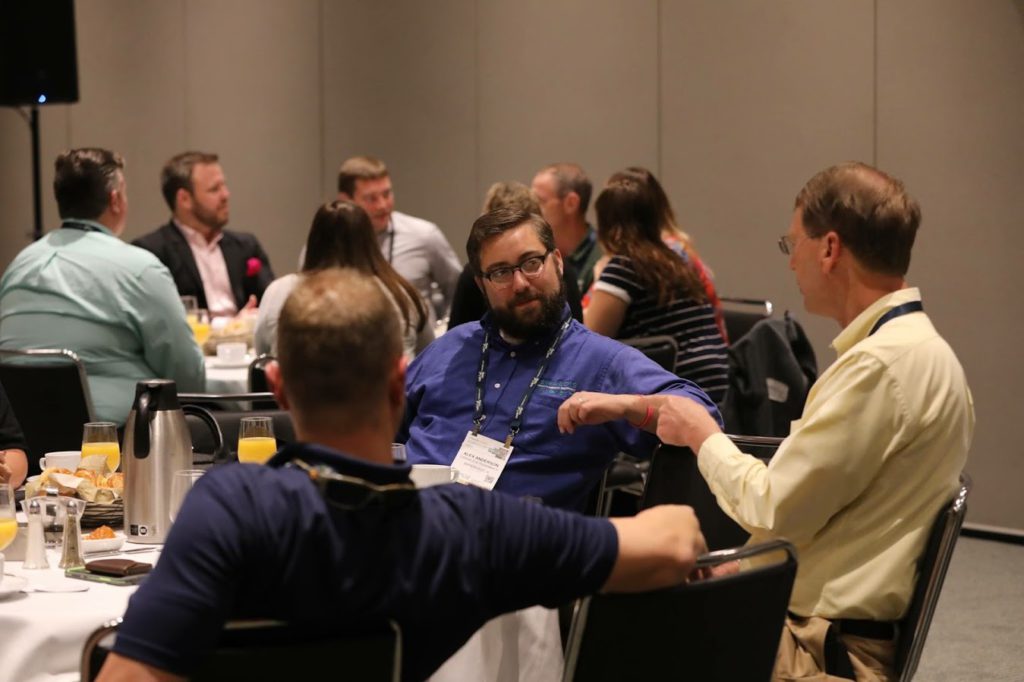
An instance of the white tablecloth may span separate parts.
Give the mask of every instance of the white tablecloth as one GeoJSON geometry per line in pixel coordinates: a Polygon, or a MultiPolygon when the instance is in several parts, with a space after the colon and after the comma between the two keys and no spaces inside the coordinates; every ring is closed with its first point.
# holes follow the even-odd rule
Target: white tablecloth
{"type": "MultiPolygon", "coordinates": [[[[115,586],[64,578],[62,569],[55,568],[60,558],[56,550],[47,550],[51,568],[43,570],[24,570],[20,562],[8,561],[4,573],[27,578],[30,588],[65,585],[88,588],[83,592],[59,593],[32,592],[16,594],[0,601],[0,682],[70,682],[78,680],[81,654],[86,638],[105,622],[123,615],[129,598],[136,588],[129,586],[115,586]]],[[[563,662],[557,612],[539,606],[492,619],[431,677],[432,682],[557,682],[561,679],[563,662]]],[[[134,560],[155,563],[159,554],[155,551],[126,555],[134,560]]],[[[127,543],[124,549],[149,547],[127,543]]]]}
{"type": "MultiPolygon", "coordinates": [[[[64,578],[62,569],[55,568],[61,557],[56,550],[48,550],[48,558],[51,568],[42,570],[24,570],[20,562],[8,561],[4,573],[28,579],[28,588],[67,585],[77,587],[86,586],[88,591],[68,593],[29,592],[12,595],[0,602],[0,682],[68,682],[79,679],[80,658],[85,639],[103,623],[123,615],[129,598],[136,588],[132,586],[115,586],[64,578]]],[[[158,555],[156,551],[126,555],[134,560],[154,563],[158,555]]],[[[127,543],[125,549],[148,547],[127,543]]]]}

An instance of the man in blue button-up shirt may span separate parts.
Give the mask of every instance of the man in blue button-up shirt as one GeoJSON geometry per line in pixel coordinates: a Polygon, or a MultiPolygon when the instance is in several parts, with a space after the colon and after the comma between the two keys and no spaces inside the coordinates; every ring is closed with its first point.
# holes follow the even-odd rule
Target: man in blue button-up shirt
{"type": "Polygon", "coordinates": [[[406,385],[407,412],[397,440],[406,442],[409,462],[451,464],[466,436],[479,423],[479,434],[504,444],[511,438],[512,454],[493,488],[516,495],[541,498],[547,505],[581,510],[588,494],[619,451],[647,458],[658,441],[654,434],[661,405],[676,400],[695,400],[721,421],[713,402],[694,384],[669,373],[635,349],[592,332],[569,317],[561,282],[562,259],[547,223],[538,215],[506,209],[484,214],[473,225],[466,250],[491,310],[482,320],[457,327],[427,348],[411,365],[406,385]]]}

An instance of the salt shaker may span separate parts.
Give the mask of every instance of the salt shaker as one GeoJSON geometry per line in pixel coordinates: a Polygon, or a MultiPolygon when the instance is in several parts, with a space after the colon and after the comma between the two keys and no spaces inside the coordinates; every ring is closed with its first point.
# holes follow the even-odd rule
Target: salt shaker
{"type": "Polygon", "coordinates": [[[46,556],[41,505],[38,500],[30,500],[27,513],[28,523],[28,532],[26,553],[22,568],[29,569],[44,569],[50,567],[46,556]]]}
{"type": "Polygon", "coordinates": [[[62,541],[63,547],[62,557],[58,567],[64,569],[83,567],[85,563],[81,551],[81,538],[79,504],[77,500],[68,500],[66,510],[66,515],[62,541]]]}

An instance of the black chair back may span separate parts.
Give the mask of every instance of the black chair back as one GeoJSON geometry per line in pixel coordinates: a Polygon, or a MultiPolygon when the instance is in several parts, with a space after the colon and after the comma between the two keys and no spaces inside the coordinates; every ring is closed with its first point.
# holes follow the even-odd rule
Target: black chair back
{"type": "MultiPolygon", "coordinates": [[[[685,504],[693,507],[698,518],[709,549],[713,551],[741,545],[749,539],[749,534],[721,509],[697,466],[697,458],[689,448],[661,444],[652,457],[643,494],[640,503],[640,510],[662,504],[685,504]]],[[[742,450],[768,462],[780,443],[782,439],[740,436],[730,436],[742,450]]]]}
{"type": "Polygon", "coordinates": [[[88,385],[84,365],[74,352],[64,349],[7,350],[0,350],[0,383],[4,388],[12,409],[25,437],[30,475],[39,474],[39,458],[49,452],[81,449],[83,423],[96,420],[88,385]]]}
{"type": "MultiPolygon", "coordinates": [[[[261,354],[252,360],[248,369],[248,391],[251,393],[267,393],[271,391],[266,377],[265,368],[269,362],[276,360],[276,357],[270,354],[261,354]]],[[[278,405],[275,399],[269,400],[257,401],[252,404],[253,409],[270,410],[278,409],[278,405]]]]}
{"type": "Polygon", "coordinates": [[[906,614],[900,624],[895,663],[900,682],[909,682],[917,669],[945,577],[967,510],[967,498],[973,485],[969,474],[962,473],[960,477],[960,488],[956,496],[942,509],[933,525],[927,544],[918,564],[918,579],[906,614]]]}
{"type": "Polygon", "coordinates": [[[767,300],[729,297],[721,297],[722,311],[728,337],[730,344],[735,343],[747,333],[758,322],[771,316],[773,312],[773,304],[767,300]]]}
{"type": "Polygon", "coordinates": [[[663,368],[674,374],[678,351],[678,344],[673,337],[665,335],[655,335],[644,337],[636,337],[624,339],[620,339],[621,343],[631,346],[639,350],[663,368]]]}
{"type": "MultiPolygon", "coordinates": [[[[188,678],[193,682],[209,682],[238,679],[253,682],[278,682],[291,679],[322,679],[332,671],[343,671],[345,679],[373,682],[398,682],[401,670],[401,640],[399,628],[394,623],[342,633],[301,630],[276,621],[234,621],[226,624],[218,647],[201,661],[199,668],[188,678]]],[[[86,641],[81,660],[81,681],[88,682],[94,680],[113,645],[120,618],[94,631],[86,641]]]]}
{"type": "MultiPolygon", "coordinates": [[[[214,410],[210,412],[222,432],[223,443],[220,449],[216,449],[211,430],[200,420],[186,413],[186,421],[189,426],[193,447],[193,463],[200,467],[220,462],[237,461],[237,445],[241,419],[245,417],[266,416],[271,418],[278,449],[296,440],[293,422],[288,411],[277,409],[257,410],[214,410]]],[[[179,398],[182,404],[209,404],[209,400],[196,400],[193,394],[180,394],[179,398]]],[[[238,394],[230,399],[246,398],[256,394],[238,394]]]]}
{"type": "Polygon", "coordinates": [[[691,582],[675,588],[637,594],[601,594],[581,600],[574,618],[568,642],[563,682],[698,680],[705,682],[768,681],[772,671],[797,567],[794,547],[784,540],[775,540],[758,545],[715,552],[701,557],[699,565],[714,566],[731,561],[754,557],[775,561],[745,567],[737,573],[691,582]]]}

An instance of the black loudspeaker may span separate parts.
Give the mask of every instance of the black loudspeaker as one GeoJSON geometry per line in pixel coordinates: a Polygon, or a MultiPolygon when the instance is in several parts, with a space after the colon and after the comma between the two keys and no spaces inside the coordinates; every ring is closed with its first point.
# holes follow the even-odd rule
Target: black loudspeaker
{"type": "Polygon", "coordinates": [[[73,0],[0,0],[0,106],[77,102],[79,98],[73,0]]]}

